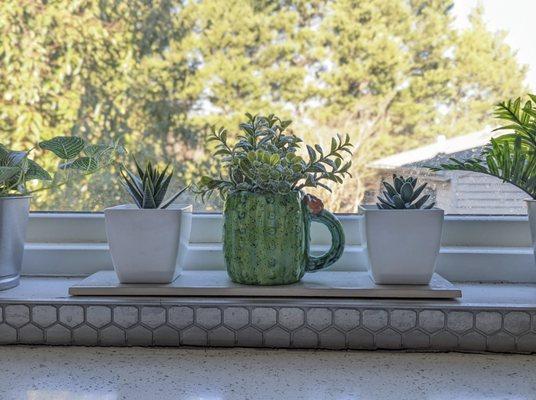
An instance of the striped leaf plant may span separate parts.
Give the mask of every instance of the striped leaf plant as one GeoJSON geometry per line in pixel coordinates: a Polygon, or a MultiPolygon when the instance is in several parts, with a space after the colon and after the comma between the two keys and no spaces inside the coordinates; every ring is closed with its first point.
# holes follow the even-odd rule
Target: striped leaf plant
{"type": "Polygon", "coordinates": [[[0,197],[21,196],[27,196],[40,191],[47,190],[65,185],[73,175],[69,172],[74,171],[84,174],[91,174],[104,167],[113,163],[117,155],[124,153],[122,147],[116,142],[109,145],[101,144],[87,144],[82,138],[75,136],[59,136],[48,140],[42,141],[27,151],[13,150],[0,143],[0,197]],[[56,170],[52,172],[48,171],[32,157],[36,150],[42,150],[51,153],[59,159],[56,170]],[[42,185],[36,188],[29,188],[28,183],[32,181],[42,181],[42,185]]]}

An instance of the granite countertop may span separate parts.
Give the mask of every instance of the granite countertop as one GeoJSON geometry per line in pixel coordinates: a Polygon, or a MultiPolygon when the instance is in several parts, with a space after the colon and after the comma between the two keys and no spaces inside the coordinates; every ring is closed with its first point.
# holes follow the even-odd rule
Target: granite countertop
{"type": "Polygon", "coordinates": [[[534,399],[536,395],[536,357],[523,355],[379,352],[241,349],[109,348],[0,346],[1,369],[0,378],[0,399],[5,400],[131,400],[152,399],[241,400],[290,399],[294,400],[393,399],[474,400],[479,399],[534,399]]]}

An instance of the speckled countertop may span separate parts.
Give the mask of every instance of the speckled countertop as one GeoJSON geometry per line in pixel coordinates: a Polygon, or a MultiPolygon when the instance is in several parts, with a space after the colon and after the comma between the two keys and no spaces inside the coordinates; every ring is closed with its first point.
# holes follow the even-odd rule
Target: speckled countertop
{"type": "Polygon", "coordinates": [[[489,354],[366,352],[242,349],[127,348],[46,347],[0,346],[0,399],[5,400],[129,400],[146,399],[165,400],[169,399],[208,400],[320,399],[324,400],[371,399],[489,400],[504,399],[536,399],[536,356],[489,354]]]}

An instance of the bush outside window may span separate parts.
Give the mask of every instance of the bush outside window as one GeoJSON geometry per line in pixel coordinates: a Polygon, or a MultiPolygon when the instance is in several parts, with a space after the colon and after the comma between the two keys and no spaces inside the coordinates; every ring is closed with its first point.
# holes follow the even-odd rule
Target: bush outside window
{"type": "MultiPolygon", "coordinates": [[[[454,10],[450,2],[410,0],[329,0],[268,2],[239,0],[227,1],[132,1],[65,0],[25,2],[6,0],[0,4],[0,142],[11,149],[26,149],[58,135],[77,135],[90,142],[120,143],[139,160],[152,158],[168,160],[174,166],[176,186],[182,187],[204,175],[214,175],[222,166],[210,155],[214,145],[207,141],[214,127],[237,127],[228,134],[235,137],[245,113],[274,114],[294,121],[290,128],[301,138],[327,146],[335,133],[348,134],[354,146],[351,171],[353,178],[333,188],[333,195],[321,194],[329,210],[354,213],[361,202],[375,202],[381,178],[410,171],[429,183],[427,190],[437,204],[449,213],[524,214],[523,193],[493,178],[459,171],[432,173],[423,166],[479,153],[491,135],[493,105],[502,100],[522,95],[528,91],[525,81],[527,71],[505,39],[486,25],[483,8],[474,8],[465,27],[456,27],[454,10]]],[[[94,174],[60,189],[35,193],[33,210],[78,211],[99,211],[108,206],[128,201],[127,195],[118,184],[117,171],[110,167],[105,173],[94,174]]],[[[222,203],[215,197],[206,203],[195,202],[196,210],[219,211],[222,203]]],[[[47,170],[53,167],[56,159],[35,149],[47,170]]]]}

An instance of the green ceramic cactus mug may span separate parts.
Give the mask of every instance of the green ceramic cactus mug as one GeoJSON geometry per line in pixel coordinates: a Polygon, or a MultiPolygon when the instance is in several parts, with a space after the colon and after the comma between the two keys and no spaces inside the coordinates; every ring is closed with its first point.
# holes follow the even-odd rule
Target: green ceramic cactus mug
{"type": "Polygon", "coordinates": [[[283,285],[298,282],[306,272],[313,272],[328,267],[340,258],[344,249],[344,231],[338,219],[331,213],[323,208],[322,201],[311,195],[303,195],[299,192],[291,192],[287,194],[263,194],[247,192],[235,192],[226,198],[224,213],[224,253],[228,274],[233,282],[252,285],[283,285]],[[310,227],[312,221],[324,224],[332,235],[332,245],[328,252],[318,257],[310,254],[310,227]]]}

